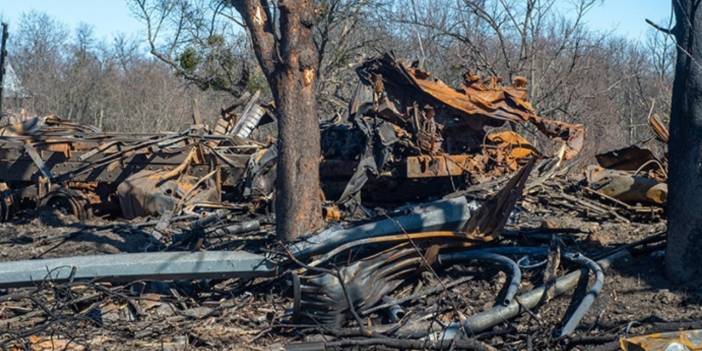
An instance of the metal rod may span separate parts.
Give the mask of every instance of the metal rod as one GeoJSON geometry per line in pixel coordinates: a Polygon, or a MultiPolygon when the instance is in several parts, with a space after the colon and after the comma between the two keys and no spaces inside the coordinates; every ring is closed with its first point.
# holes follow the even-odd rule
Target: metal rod
{"type": "MultiPolygon", "coordinates": [[[[488,329],[506,320],[512,319],[517,316],[525,309],[532,309],[538,305],[546,291],[547,287],[543,286],[518,296],[509,306],[499,306],[487,311],[482,312],[466,319],[461,323],[463,328],[470,333],[477,333],[488,329]]],[[[553,287],[554,296],[559,296],[572,289],[576,286],[583,273],[582,270],[577,270],[557,279],[553,287]]],[[[624,257],[628,256],[628,251],[620,251],[597,262],[601,270],[606,269],[614,262],[624,257]]],[[[439,338],[450,338],[454,336],[461,326],[455,322],[438,335],[439,338]]],[[[415,333],[416,329],[412,328],[415,333]]]]}
{"type": "Polygon", "coordinates": [[[475,260],[490,261],[498,263],[509,270],[509,274],[511,278],[508,283],[505,295],[504,300],[500,301],[500,305],[507,306],[511,304],[520,287],[522,275],[518,264],[508,257],[493,253],[475,250],[471,251],[467,251],[454,252],[440,255],[439,254],[438,259],[439,264],[444,264],[464,261],[475,260]]]}
{"type": "Polygon", "coordinates": [[[601,267],[593,260],[579,253],[565,253],[564,255],[567,259],[583,266],[595,273],[596,277],[593,285],[580,302],[575,310],[562,328],[559,336],[562,337],[569,335],[573,332],[585,314],[590,308],[596,298],[602,290],[604,283],[604,274],[601,267]]]}
{"type": "Polygon", "coordinates": [[[248,278],[273,275],[277,272],[275,264],[263,256],[243,251],[202,251],[198,252],[168,252],[134,253],[107,255],[83,256],[50,259],[17,261],[0,263],[0,288],[4,288],[36,285],[44,281],[61,282],[77,280],[131,281],[140,280],[216,279],[234,277],[248,278]]]}
{"type": "Polygon", "coordinates": [[[261,227],[260,221],[255,219],[232,224],[222,227],[218,227],[207,231],[209,237],[216,236],[229,235],[259,231],[261,227]]]}
{"type": "MultiPolygon", "coordinates": [[[[542,286],[518,296],[509,306],[497,306],[489,310],[481,312],[466,319],[462,322],[451,323],[447,328],[439,329],[433,322],[421,321],[411,321],[403,325],[393,323],[375,326],[370,330],[375,333],[390,333],[394,336],[406,338],[416,338],[429,337],[436,340],[453,339],[462,327],[470,334],[478,333],[491,328],[498,324],[516,317],[526,309],[532,309],[539,304],[547,288],[542,286]]],[[[583,272],[579,269],[557,279],[553,287],[554,296],[559,296],[573,289],[577,284],[583,272]]],[[[596,262],[603,271],[610,267],[612,263],[629,256],[629,252],[625,249],[614,253],[596,262]]],[[[358,335],[358,328],[350,328],[339,331],[339,335],[358,335]]]]}

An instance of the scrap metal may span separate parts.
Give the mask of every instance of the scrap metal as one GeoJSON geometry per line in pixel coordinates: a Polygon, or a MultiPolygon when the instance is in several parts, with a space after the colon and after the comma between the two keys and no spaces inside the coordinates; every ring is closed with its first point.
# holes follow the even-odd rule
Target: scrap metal
{"type": "MultiPolygon", "coordinates": [[[[472,333],[477,333],[493,327],[497,324],[515,317],[525,310],[533,309],[539,304],[548,288],[544,286],[519,295],[509,306],[498,306],[490,310],[479,313],[460,322],[455,322],[445,329],[438,337],[441,338],[445,337],[452,338],[449,334],[454,335],[461,327],[472,333]]],[[[561,277],[556,280],[553,286],[553,290],[554,296],[561,295],[573,289],[578,283],[583,273],[581,270],[576,270],[561,277]]],[[[618,251],[596,262],[601,270],[606,270],[615,262],[628,256],[628,252],[624,251],[618,251]]],[[[416,333],[421,327],[415,325],[405,331],[397,331],[401,334],[405,334],[408,331],[412,330],[416,333]]],[[[574,323],[579,322],[579,318],[574,323]]]]}
{"type": "MultiPolygon", "coordinates": [[[[390,208],[407,201],[420,202],[447,194],[466,184],[473,185],[514,173],[531,158],[544,156],[528,140],[513,131],[500,130],[487,132],[486,128],[503,126],[505,122],[534,124],[547,135],[565,141],[559,159],[569,159],[580,150],[584,131],[583,126],[546,120],[536,115],[526,96],[525,80],[519,78],[510,86],[503,86],[495,79],[483,82],[470,79],[457,89],[449,87],[426,72],[387,55],[367,61],[356,70],[361,82],[351,103],[347,122],[322,124],[322,162],[320,172],[325,198],[337,203],[327,207],[339,209],[327,218],[334,222],[364,212],[356,206],[377,203],[390,208]]],[[[170,211],[191,211],[200,203],[219,203],[225,201],[248,201],[258,208],[269,209],[274,198],[275,164],[277,156],[274,107],[261,101],[261,92],[243,96],[231,107],[223,110],[211,133],[201,122],[183,132],[134,135],[102,132],[96,128],[62,120],[54,116],[16,121],[0,128],[0,179],[8,190],[3,198],[4,218],[11,217],[11,209],[33,204],[70,204],[68,211],[83,219],[94,213],[116,213],[126,218],[151,215],[163,216],[170,211]]]]}
{"type": "MultiPolygon", "coordinates": [[[[636,144],[627,147],[602,153],[596,155],[598,166],[588,166],[585,179],[590,189],[607,197],[616,199],[630,205],[638,204],[661,207],[665,205],[668,191],[667,184],[667,155],[656,154],[653,149],[640,147],[636,144]]],[[[664,148],[668,140],[668,130],[656,116],[651,116],[649,123],[654,134],[664,148]]]]}
{"type": "MultiPolygon", "coordinates": [[[[240,184],[251,154],[261,148],[263,144],[237,137],[208,134],[199,129],[189,129],[179,133],[167,133],[136,135],[101,132],[95,128],[61,120],[53,115],[7,125],[0,130],[0,146],[3,151],[0,157],[0,180],[8,187],[4,199],[11,206],[6,206],[3,216],[8,217],[10,208],[28,202],[39,204],[60,203],[54,196],[79,205],[73,207],[86,208],[104,213],[117,211],[127,218],[146,215],[160,215],[169,210],[193,208],[199,203],[220,203],[223,188],[232,190],[240,184]]],[[[75,213],[70,206],[68,212],[83,218],[83,213],[75,213]]]]}
{"type": "Polygon", "coordinates": [[[562,145],[555,157],[565,161],[572,158],[582,149],[585,130],[582,125],[549,120],[537,115],[527,99],[526,80],[518,77],[511,86],[503,86],[493,77],[484,81],[472,74],[467,74],[462,85],[457,88],[450,87],[419,68],[404,63],[390,54],[370,59],[357,68],[360,83],[350,103],[348,121],[322,130],[322,141],[324,158],[321,169],[322,180],[348,177],[343,191],[336,193],[327,185],[328,198],[338,199],[339,204],[349,207],[362,201],[360,193],[372,203],[384,200],[374,194],[378,190],[391,188],[396,196],[406,196],[397,200],[449,192],[465,184],[476,184],[514,173],[532,157],[544,155],[523,137],[513,131],[486,129],[502,127],[507,123],[515,125],[532,124],[547,137],[562,140],[562,145]],[[351,141],[341,133],[355,136],[351,141]],[[418,180],[424,182],[422,186],[415,186],[418,180]],[[345,162],[352,165],[342,166],[345,162]]]}
{"type": "MultiPolygon", "coordinates": [[[[392,55],[387,54],[380,58],[368,60],[357,70],[363,83],[377,87],[382,86],[376,93],[382,99],[389,99],[388,105],[400,100],[400,109],[405,106],[410,106],[417,101],[420,107],[429,104],[436,115],[429,117],[444,126],[444,130],[458,132],[468,130],[474,133],[486,126],[501,126],[506,121],[518,123],[531,123],[548,136],[562,139],[567,146],[566,159],[574,157],[582,148],[585,128],[581,125],[549,120],[537,116],[527,97],[527,80],[522,77],[515,78],[511,86],[502,86],[496,76],[484,80],[479,76],[468,72],[463,76],[464,80],[459,88],[453,88],[433,77],[430,73],[396,60],[392,55]]],[[[449,144],[453,143],[466,145],[465,141],[447,140],[449,144]]],[[[406,120],[402,116],[394,116],[406,120]]]]}
{"type": "MultiPolygon", "coordinates": [[[[401,222],[410,222],[407,217],[390,218],[366,224],[367,230],[356,229],[339,237],[337,232],[320,240],[319,235],[315,239],[329,246],[308,246],[304,249],[287,250],[300,259],[304,259],[310,255],[332,249],[305,267],[304,275],[293,274],[293,286],[295,301],[293,310],[298,318],[304,318],[338,328],[356,309],[362,312],[373,307],[381,298],[393,291],[410,276],[415,275],[434,262],[454,264],[472,260],[492,261],[508,267],[512,279],[508,284],[503,302],[509,305],[517,292],[521,281],[521,272],[515,262],[506,257],[491,253],[467,253],[440,255],[438,259],[428,252],[444,249],[489,243],[497,238],[521,195],[526,180],[534,164],[533,159],[509,181],[504,188],[470,214],[470,218],[462,222],[459,230],[455,232],[429,231],[425,228],[420,234],[415,226],[404,226],[401,222]],[[335,272],[318,267],[341,252],[355,248],[399,242],[400,244],[388,250],[344,266],[335,272]],[[423,241],[432,240],[435,245],[422,256],[416,246],[406,245],[414,240],[423,241]],[[390,235],[393,231],[405,234],[390,235]],[[387,225],[392,226],[387,234],[387,225]],[[451,241],[442,242],[443,238],[451,241]]],[[[427,224],[422,221],[417,224],[427,224]]],[[[416,217],[409,218],[416,221],[416,217]]]]}
{"type": "Polygon", "coordinates": [[[312,255],[326,252],[346,243],[356,240],[401,233],[410,233],[441,230],[457,230],[463,227],[474,211],[478,209],[480,203],[468,201],[465,197],[458,197],[409,207],[375,221],[348,228],[329,228],[318,234],[309,237],[289,247],[290,252],[296,257],[302,259],[312,255]]]}
{"type": "Polygon", "coordinates": [[[684,351],[697,351],[702,350],[702,330],[687,330],[685,331],[678,331],[655,333],[647,335],[628,337],[622,337],[620,340],[620,346],[622,351],[653,351],[657,350],[684,351]]]}
{"type": "Polygon", "coordinates": [[[142,279],[157,280],[202,279],[218,279],[235,277],[248,278],[274,275],[277,267],[269,260],[263,256],[243,251],[201,251],[199,252],[177,252],[131,253],[109,255],[89,256],[6,262],[0,263],[0,288],[31,286],[45,282],[55,283],[68,281],[89,280],[96,280],[117,282],[124,281],[133,281],[142,279]]]}
{"type": "MultiPolygon", "coordinates": [[[[323,123],[321,178],[325,196],[324,219],[335,223],[292,244],[257,249],[279,252],[281,256],[265,256],[242,251],[186,251],[90,256],[0,263],[0,288],[83,280],[112,281],[247,278],[277,276],[289,278],[293,322],[337,336],[352,335],[360,338],[310,343],[289,345],[291,349],[323,349],[337,345],[389,345],[409,347],[448,347],[467,345],[480,349],[490,349],[468,337],[498,325],[570,291],[592,275],[592,283],[582,299],[573,301],[572,313],[559,324],[558,337],[571,336],[604,287],[604,270],[627,253],[621,249],[597,261],[574,251],[521,245],[518,241],[534,239],[511,227],[512,236],[503,235],[506,226],[522,209],[516,205],[526,192],[532,196],[541,188],[558,188],[559,196],[545,199],[609,216],[608,207],[565,192],[563,186],[548,183],[560,167],[583,148],[585,127],[539,117],[528,99],[525,79],[517,76],[511,85],[502,85],[497,77],[483,78],[468,72],[458,88],[451,87],[419,68],[386,55],[368,60],[356,70],[361,81],[353,97],[346,122],[323,123]],[[440,294],[469,281],[466,266],[494,264],[508,277],[488,309],[467,317],[454,305],[448,315],[443,304],[454,296],[440,294]],[[555,154],[547,155],[514,130],[530,125],[561,145],[555,154]],[[547,266],[554,279],[531,291],[521,291],[524,270],[547,266]],[[557,264],[547,263],[550,255],[577,269],[556,279],[557,264]]],[[[8,219],[11,209],[29,202],[66,209],[82,219],[109,206],[126,218],[148,215],[160,218],[143,224],[154,228],[154,237],[172,239],[172,244],[158,249],[182,250],[207,248],[207,239],[236,238],[236,234],[258,232],[266,228],[274,192],[277,154],[273,107],[259,102],[259,92],[246,96],[223,112],[211,132],[201,125],[181,132],[134,135],[107,133],[51,116],[21,121],[0,128],[0,185],[2,217],[8,219]],[[230,215],[235,206],[260,210],[258,214],[230,215]],[[189,220],[181,231],[171,228],[177,217],[189,220]]],[[[596,156],[600,164],[579,186],[603,197],[631,206],[645,200],[624,194],[642,185],[646,201],[660,206],[665,200],[665,157],[655,156],[653,152],[636,146],[596,156]]],[[[658,139],[667,140],[663,126],[657,118],[650,121],[658,139]]]]}

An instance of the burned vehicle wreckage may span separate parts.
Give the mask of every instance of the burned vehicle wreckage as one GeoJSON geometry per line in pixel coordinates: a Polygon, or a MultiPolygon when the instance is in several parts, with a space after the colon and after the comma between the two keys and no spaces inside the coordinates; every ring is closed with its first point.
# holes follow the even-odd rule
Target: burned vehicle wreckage
{"type": "MultiPolygon", "coordinates": [[[[525,138],[511,130],[485,131],[489,127],[499,127],[507,123],[530,123],[547,136],[563,140],[560,159],[569,160],[581,149],[585,132],[583,127],[537,117],[526,97],[525,80],[518,76],[512,86],[502,87],[494,78],[485,82],[468,73],[460,89],[451,88],[428,73],[401,63],[387,55],[367,62],[357,69],[361,81],[351,101],[348,121],[323,125],[321,178],[326,197],[339,204],[360,203],[361,190],[367,185],[366,198],[372,202],[404,202],[441,196],[466,185],[473,185],[514,172],[530,158],[542,156],[525,138]]],[[[51,116],[30,119],[5,126],[1,132],[4,193],[3,216],[8,219],[13,207],[27,201],[40,206],[59,206],[83,220],[92,211],[103,214],[112,210],[127,218],[182,210],[183,206],[197,204],[214,209],[226,197],[231,201],[249,200],[271,201],[275,178],[274,165],[276,156],[274,118],[270,106],[259,105],[257,93],[247,103],[224,110],[212,131],[198,124],[183,132],[166,134],[127,135],[100,132],[95,128],[79,125],[51,116]]]]}
{"type": "MultiPolygon", "coordinates": [[[[153,243],[141,252],[31,260],[0,263],[0,288],[9,289],[42,284],[105,284],[116,287],[125,282],[194,280],[210,286],[201,303],[225,304],[213,287],[226,282],[234,292],[262,290],[284,298],[285,309],[274,318],[278,325],[267,329],[295,335],[296,341],[285,345],[289,350],[321,350],[375,346],[404,349],[495,349],[476,337],[576,289],[580,290],[550,333],[560,340],[572,336],[604,287],[604,270],[639,246],[661,243],[661,234],[630,245],[585,252],[558,237],[548,223],[535,225],[521,214],[549,200],[562,211],[617,218],[638,212],[631,220],[652,220],[661,213],[615,198],[605,178],[592,171],[575,186],[563,186],[559,177],[584,146],[584,126],[539,117],[527,97],[527,80],[518,76],[507,86],[494,77],[486,79],[467,72],[458,88],[451,87],[422,69],[388,54],[368,60],[356,69],[359,79],[344,120],[327,121],[321,124],[322,158],[320,169],[326,228],[290,244],[275,243],[272,234],[276,152],[274,106],[260,102],[258,93],[223,111],[213,129],[197,123],[183,132],[136,135],[108,133],[50,116],[8,123],[0,132],[2,203],[3,220],[8,221],[24,208],[41,207],[62,211],[83,220],[104,217],[131,219],[148,216],[154,220],[139,219],[131,227],[146,228],[153,243]],[[548,151],[540,150],[519,132],[536,130],[551,141],[548,151]],[[236,250],[224,251],[218,240],[228,236],[237,238],[236,250]],[[460,297],[473,289],[482,290],[483,302],[460,297]],[[489,274],[488,282],[477,282],[479,274],[489,274]]],[[[655,162],[645,156],[632,170],[656,173],[655,162]]],[[[653,199],[647,204],[658,205],[656,191],[645,192],[653,199]]],[[[141,292],[129,292],[130,300],[139,301],[141,292]]],[[[21,320],[21,313],[8,312],[7,318],[21,320]]],[[[136,318],[151,318],[142,310],[136,318]]],[[[57,310],[70,308],[68,304],[54,306],[57,310]]],[[[53,323],[49,318],[34,325],[53,323]]]]}

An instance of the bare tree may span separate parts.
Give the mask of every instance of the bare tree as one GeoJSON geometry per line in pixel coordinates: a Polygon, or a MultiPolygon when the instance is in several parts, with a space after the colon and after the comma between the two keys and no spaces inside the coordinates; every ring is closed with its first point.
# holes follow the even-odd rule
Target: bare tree
{"type": "Polygon", "coordinates": [[[244,19],[259,63],[268,81],[275,100],[278,119],[278,148],[276,197],[275,201],[277,232],[281,239],[292,240],[321,226],[321,193],[319,181],[320,131],[317,115],[316,84],[319,67],[318,53],[314,41],[314,22],[318,10],[313,0],[278,0],[277,4],[264,0],[233,0],[232,4],[244,19]]]}
{"type": "Polygon", "coordinates": [[[359,65],[367,58],[369,53],[378,53],[388,49],[386,40],[389,36],[381,30],[383,18],[378,15],[384,4],[381,0],[323,0],[318,2],[319,11],[315,25],[314,38],[319,55],[319,68],[317,94],[318,103],[321,111],[328,115],[343,111],[347,106],[349,97],[354,89],[356,80],[354,68],[359,65]]]}
{"type": "Polygon", "coordinates": [[[119,36],[109,43],[95,38],[89,26],[79,25],[72,31],[46,14],[31,12],[22,16],[11,38],[9,58],[30,98],[21,106],[33,113],[41,115],[52,113],[60,117],[98,126],[105,130],[125,132],[144,132],[183,129],[191,123],[191,98],[197,98],[201,103],[202,115],[214,119],[225,104],[230,104],[231,94],[211,90],[206,92],[188,83],[182,76],[174,75],[171,67],[158,60],[141,54],[139,48],[141,40],[119,36]]]}
{"type": "Polygon", "coordinates": [[[256,80],[254,76],[258,71],[250,71],[250,56],[243,24],[226,0],[130,0],[133,12],[146,26],[147,42],[151,54],[159,60],[171,67],[176,73],[204,90],[210,89],[224,91],[238,97],[256,80]]]}
{"type": "MultiPolygon", "coordinates": [[[[165,63],[181,76],[204,90],[210,89],[226,91],[237,97],[246,91],[259,90],[269,93],[264,74],[255,63],[255,56],[246,37],[246,25],[228,0],[130,0],[134,14],[145,24],[147,34],[146,38],[150,52],[159,60],[165,63]]],[[[353,68],[364,60],[367,52],[372,51],[376,44],[380,49],[383,36],[378,33],[380,19],[376,15],[383,4],[383,0],[318,0],[315,17],[314,40],[318,52],[317,95],[320,110],[331,116],[345,108],[355,80],[353,68]]]]}
{"type": "Polygon", "coordinates": [[[696,278],[702,273],[702,264],[698,258],[702,249],[702,184],[702,98],[702,34],[700,0],[674,0],[673,4],[676,20],[676,24],[673,30],[677,44],[677,57],[672,98],[669,151],[670,157],[668,208],[668,240],[666,256],[666,266],[668,274],[672,279],[681,282],[696,278]]]}
{"type": "MultiPolygon", "coordinates": [[[[603,2],[599,0],[580,0],[564,2],[553,0],[455,0],[443,2],[401,0],[392,2],[386,7],[387,31],[392,37],[393,49],[401,56],[418,59],[432,73],[454,84],[460,84],[464,72],[478,73],[484,77],[495,76],[503,78],[507,84],[516,76],[527,77],[530,99],[541,116],[586,124],[589,141],[580,159],[585,159],[603,150],[620,147],[643,140],[650,135],[646,121],[649,111],[666,116],[672,76],[667,68],[670,57],[670,42],[663,36],[651,35],[645,45],[638,41],[618,36],[614,32],[601,33],[587,27],[584,19],[590,10],[603,2]]],[[[539,140],[535,135],[531,141],[538,144],[539,140]]]]}

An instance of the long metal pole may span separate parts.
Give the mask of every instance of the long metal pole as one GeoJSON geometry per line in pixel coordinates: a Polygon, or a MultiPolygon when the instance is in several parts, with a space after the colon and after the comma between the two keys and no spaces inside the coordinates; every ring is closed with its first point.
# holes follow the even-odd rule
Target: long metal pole
{"type": "Polygon", "coordinates": [[[60,282],[75,280],[98,280],[115,282],[141,280],[218,279],[235,277],[246,278],[269,276],[276,275],[276,265],[266,257],[243,251],[197,251],[195,252],[166,252],[128,253],[108,255],[85,256],[4,262],[0,262],[0,288],[31,286],[47,281],[60,282]]]}

